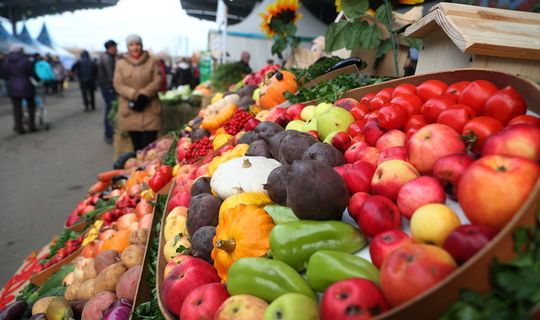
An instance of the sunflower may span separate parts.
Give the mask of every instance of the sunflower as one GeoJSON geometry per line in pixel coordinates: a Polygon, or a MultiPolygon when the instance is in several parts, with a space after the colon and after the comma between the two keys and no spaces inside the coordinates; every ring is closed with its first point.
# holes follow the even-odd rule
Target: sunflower
{"type": "Polygon", "coordinates": [[[272,19],[280,19],[285,25],[291,22],[295,22],[303,16],[297,12],[299,5],[298,0],[276,0],[276,2],[269,4],[266,8],[266,13],[259,13],[259,15],[263,20],[260,24],[261,30],[265,33],[267,37],[272,38],[276,35],[281,36],[275,32],[272,28],[271,23],[272,19]]]}

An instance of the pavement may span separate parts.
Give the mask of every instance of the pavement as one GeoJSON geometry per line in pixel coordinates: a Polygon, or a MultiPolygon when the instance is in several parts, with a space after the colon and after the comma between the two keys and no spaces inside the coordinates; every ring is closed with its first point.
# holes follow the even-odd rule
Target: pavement
{"type": "Polygon", "coordinates": [[[63,225],[70,212],[80,200],[84,199],[87,189],[96,182],[96,174],[112,169],[113,157],[113,146],[105,143],[103,131],[104,102],[100,93],[96,90],[96,110],[91,112],[83,112],[83,106],[77,83],[71,83],[63,97],[47,97],[46,102],[50,129],[18,136],[13,130],[13,122],[10,99],[0,96],[0,289],[8,281],[21,264],[23,259],[32,251],[45,245],[56,235],[63,231],[63,225]]]}

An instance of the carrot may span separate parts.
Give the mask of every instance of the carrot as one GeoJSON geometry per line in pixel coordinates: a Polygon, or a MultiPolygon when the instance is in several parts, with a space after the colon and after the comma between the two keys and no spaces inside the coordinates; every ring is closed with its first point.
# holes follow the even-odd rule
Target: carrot
{"type": "Polygon", "coordinates": [[[115,176],[119,175],[124,174],[124,170],[120,169],[116,169],[118,170],[113,170],[105,172],[102,173],[97,176],[98,181],[105,182],[110,182],[111,179],[115,176]]]}
{"type": "Polygon", "coordinates": [[[98,181],[98,182],[89,188],[88,192],[91,194],[93,194],[101,192],[105,190],[110,184],[111,183],[107,182],[98,181]]]}

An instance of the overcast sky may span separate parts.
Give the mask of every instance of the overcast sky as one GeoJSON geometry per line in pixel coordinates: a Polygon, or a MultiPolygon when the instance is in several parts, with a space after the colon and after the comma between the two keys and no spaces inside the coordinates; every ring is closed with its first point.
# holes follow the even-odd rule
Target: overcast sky
{"type": "MultiPolygon", "coordinates": [[[[174,54],[185,55],[197,50],[205,50],[207,46],[207,36],[208,30],[216,28],[214,22],[189,17],[181,7],[179,0],[120,0],[116,6],[97,10],[81,10],[55,15],[50,15],[28,20],[25,22],[33,38],[37,37],[41,29],[43,22],[45,22],[54,41],[62,47],[79,47],[91,50],[102,50],[104,42],[111,38],[119,43],[120,50],[125,51],[125,37],[132,33],[137,33],[142,37],[145,48],[150,49],[156,52],[165,51],[174,54]]],[[[11,32],[11,25],[3,23],[7,30],[11,32]]],[[[22,30],[22,23],[18,24],[18,30],[22,30]]]]}

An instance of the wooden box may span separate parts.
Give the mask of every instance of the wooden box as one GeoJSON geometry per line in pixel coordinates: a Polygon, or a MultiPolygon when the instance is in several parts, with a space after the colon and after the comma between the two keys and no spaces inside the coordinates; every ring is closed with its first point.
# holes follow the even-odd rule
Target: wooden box
{"type": "MultiPolygon", "coordinates": [[[[458,300],[459,289],[466,288],[482,293],[490,291],[489,274],[489,267],[495,257],[501,261],[507,261],[515,257],[512,239],[512,234],[520,226],[536,224],[536,212],[540,204],[540,179],[527,200],[513,218],[486,247],[471,259],[461,266],[453,273],[437,285],[407,303],[393,309],[377,318],[380,319],[408,319],[412,317],[416,319],[435,319],[445,312],[452,303],[458,300]]],[[[528,80],[506,73],[483,69],[461,69],[413,76],[390,81],[371,86],[363,87],[345,92],[343,97],[359,99],[368,93],[375,92],[388,87],[394,87],[403,83],[410,83],[418,85],[427,80],[436,79],[443,81],[449,84],[460,81],[482,79],[491,81],[499,87],[511,85],[523,95],[530,109],[536,113],[540,113],[540,87],[528,80]]]]}
{"type": "Polygon", "coordinates": [[[434,6],[421,20],[407,28],[405,35],[409,37],[423,39],[423,46],[420,52],[416,70],[417,74],[460,68],[484,68],[507,72],[531,79],[536,82],[540,82],[540,13],[535,13],[498,9],[442,2],[434,6]]]}

